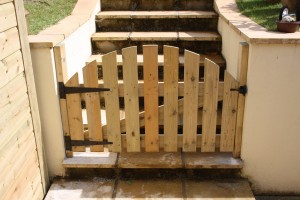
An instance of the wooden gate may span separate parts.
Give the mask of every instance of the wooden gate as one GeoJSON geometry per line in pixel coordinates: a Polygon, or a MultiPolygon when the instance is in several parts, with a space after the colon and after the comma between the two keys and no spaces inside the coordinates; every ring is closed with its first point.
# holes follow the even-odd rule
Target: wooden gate
{"type": "MultiPolygon", "coordinates": [[[[116,152],[144,152],[175,152],[179,151],[188,152],[233,152],[234,156],[238,157],[240,153],[241,134],[243,118],[244,94],[246,90],[244,78],[241,84],[226,71],[221,77],[222,81],[220,81],[220,67],[208,59],[204,59],[204,71],[200,67],[200,55],[186,50],[184,54],[184,66],[179,68],[179,48],[164,45],[164,62],[163,67],[158,67],[158,46],[154,45],[143,46],[143,67],[138,67],[137,54],[137,47],[130,47],[122,50],[122,65],[118,67],[116,51],[102,56],[102,66],[99,71],[96,61],[87,64],[83,69],[84,84],[79,84],[77,72],[62,86],[66,72],[62,66],[58,64],[57,74],[60,85],[61,96],[60,101],[67,156],[71,157],[73,152],[81,152],[85,151],[102,152],[106,146],[109,151],[116,152]],[[86,93],[62,94],[62,90],[69,87],[109,88],[111,91],[86,93]],[[183,81],[178,77],[184,72],[183,81]]],[[[247,69],[243,68],[240,73],[240,77],[245,76],[247,69]]],[[[56,48],[56,52],[59,56],[63,52],[56,48]]],[[[241,63],[246,61],[242,58],[241,63]]]]}

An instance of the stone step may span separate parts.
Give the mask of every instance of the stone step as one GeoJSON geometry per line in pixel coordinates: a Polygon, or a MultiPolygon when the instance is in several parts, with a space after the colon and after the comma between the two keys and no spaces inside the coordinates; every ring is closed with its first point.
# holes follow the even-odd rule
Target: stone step
{"type": "Polygon", "coordinates": [[[199,152],[191,153],[181,153],[183,152],[171,153],[162,152],[156,153],[148,153],[144,152],[136,153],[125,153],[97,152],[74,152],[72,158],[65,158],[62,165],[66,168],[111,168],[134,169],[183,169],[181,168],[190,169],[240,169],[243,167],[243,163],[241,159],[237,158],[233,158],[232,153],[203,153],[199,152]]]}
{"type": "Polygon", "coordinates": [[[146,10],[144,11],[151,10],[213,10],[213,0],[114,0],[112,4],[112,0],[101,0],[101,10],[104,11],[125,10],[146,10]]]}
{"type": "MultiPolygon", "coordinates": [[[[204,64],[204,59],[206,58],[214,62],[220,66],[224,68],[226,63],[224,59],[221,55],[215,54],[217,55],[200,55],[200,66],[203,66],[204,64]]],[[[87,61],[88,63],[96,59],[98,66],[102,66],[102,55],[98,54],[99,55],[91,55],[89,59],[87,61]]],[[[163,66],[164,62],[164,56],[162,55],[158,55],[158,66],[163,66]]],[[[137,55],[138,66],[143,66],[143,55],[139,54],[140,55],[137,55]]],[[[117,55],[117,65],[121,66],[122,64],[122,55],[117,55]]],[[[184,62],[184,57],[185,56],[181,55],[179,57],[179,65],[182,66],[183,66],[184,62]]]]}
{"type": "Polygon", "coordinates": [[[93,54],[104,54],[115,50],[119,53],[121,53],[121,49],[131,46],[138,46],[138,53],[142,53],[142,46],[149,44],[155,44],[159,45],[159,53],[162,54],[163,46],[164,45],[176,46],[180,47],[180,51],[182,54],[185,49],[198,53],[202,53],[202,54],[214,52],[220,52],[221,48],[221,38],[219,34],[215,32],[102,32],[100,33],[96,33],[92,35],[93,54]]]}
{"type": "Polygon", "coordinates": [[[44,200],[57,200],[68,199],[72,200],[89,199],[89,200],[104,199],[108,200],[113,199],[147,199],[151,200],[158,199],[174,199],[178,200],[189,199],[200,199],[219,200],[223,199],[230,200],[256,200],[251,190],[249,182],[245,179],[232,178],[228,179],[215,179],[205,180],[195,177],[191,179],[185,177],[179,174],[176,176],[169,177],[169,176],[154,179],[143,176],[144,177],[124,177],[120,173],[120,177],[112,178],[107,178],[97,177],[90,179],[81,180],[63,179],[55,180],[47,194],[44,200]]]}
{"type": "Polygon", "coordinates": [[[96,19],[97,31],[101,32],[106,31],[216,31],[217,25],[217,13],[210,11],[104,11],[97,14],[96,19]]]}

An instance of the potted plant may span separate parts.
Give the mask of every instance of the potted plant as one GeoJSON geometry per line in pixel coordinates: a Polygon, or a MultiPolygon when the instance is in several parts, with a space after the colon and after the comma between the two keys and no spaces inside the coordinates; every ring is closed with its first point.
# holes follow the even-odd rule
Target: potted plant
{"type": "Polygon", "coordinates": [[[282,2],[284,6],[281,8],[279,16],[279,21],[275,22],[277,23],[277,30],[281,32],[291,33],[295,32],[299,29],[300,19],[300,0],[289,0],[291,1],[286,0],[282,0],[282,2]],[[290,14],[289,11],[292,10],[296,12],[295,14],[290,14]]]}

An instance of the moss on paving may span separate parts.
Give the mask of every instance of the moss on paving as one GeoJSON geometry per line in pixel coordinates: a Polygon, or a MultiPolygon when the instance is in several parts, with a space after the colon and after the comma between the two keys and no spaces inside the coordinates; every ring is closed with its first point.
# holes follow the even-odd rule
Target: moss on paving
{"type": "Polygon", "coordinates": [[[56,23],[67,16],[71,13],[77,1],[78,0],[25,0],[24,3],[25,8],[29,11],[29,25],[28,23],[29,30],[29,34],[36,34],[42,30],[56,23]]]}
{"type": "Polygon", "coordinates": [[[276,20],[278,20],[279,13],[282,6],[281,3],[279,3],[271,4],[264,0],[236,0],[238,7],[242,14],[250,18],[257,23],[269,30],[272,31],[276,30],[276,20]]]}

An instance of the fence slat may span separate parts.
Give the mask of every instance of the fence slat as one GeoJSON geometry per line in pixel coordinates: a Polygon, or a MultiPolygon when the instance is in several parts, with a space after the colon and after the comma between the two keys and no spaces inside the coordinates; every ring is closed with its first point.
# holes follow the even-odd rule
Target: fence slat
{"type": "Polygon", "coordinates": [[[178,126],[178,78],[179,56],[179,48],[175,47],[168,46],[164,46],[164,152],[177,152],[178,148],[178,143],[177,139],[178,129],[177,124],[178,126]]]}
{"type": "Polygon", "coordinates": [[[184,108],[183,119],[183,152],[196,152],[197,134],[197,124],[198,102],[198,91],[199,69],[199,64],[200,56],[192,52],[185,50],[184,59],[184,105],[183,110],[184,108]]]}
{"type": "Polygon", "coordinates": [[[220,151],[223,152],[232,152],[234,147],[235,128],[236,124],[237,104],[238,96],[238,92],[234,92],[229,90],[232,88],[238,88],[239,84],[226,70],[225,73],[224,85],[223,104],[222,114],[221,135],[221,142],[220,151]]]}
{"type": "MultiPolygon", "coordinates": [[[[86,93],[84,94],[85,98],[87,117],[88,123],[89,140],[92,141],[102,141],[103,139],[102,132],[102,128],[100,110],[100,102],[99,93],[95,92],[93,93],[86,93]]],[[[83,69],[84,86],[87,87],[98,87],[98,70],[96,61],[93,61],[85,66],[83,69]]],[[[104,148],[101,144],[96,146],[91,146],[90,148],[91,152],[100,152],[104,150],[104,148]]]]}
{"type": "MultiPolygon", "coordinates": [[[[235,157],[240,157],[241,152],[242,138],[242,134],[244,117],[245,101],[245,97],[243,94],[239,94],[238,101],[237,123],[236,126],[235,145],[233,155],[235,157]]],[[[243,42],[241,44],[240,42],[239,57],[239,66],[240,70],[239,79],[239,86],[243,86],[247,84],[248,61],[249,53],[249,46],[247,43],[243,42]]]]}
{"type": "Polygon", "coordinates": [[[103,65],[102,65],[104,85],[105,88],[110,88],[110,91],[104,93],[105,101],[106,116],[107,126],[107,137],[108,141],[113,142],[113,144],[108,146],[109,150],[113,152],[121,152],[122,148],[121,141],[120,118],[119,98],[118,91],[118,80],[117,63],[116,58],[117,54],[116,52],[112,52],[108,54],[102,56],[103,61],[103,65]]]}
{"type": "Polygon", "coordinates": [[[159,136],[158,115],[158,45],[144,45],[143,48],[143,58],[144,64],[143,68],[144,76],[144,96],[145,118],[145,152],[159,152],[159,139],[158,134],[159,136]]]}
{"type": "Polygon", "coordinates": [[[204,79],[205,83],[204,84],[204,98],[203,115],[202,138],[202,144],[201,151],[204,152],[214,152],[215,150],[216,129],[217,115],[218,93],[219,71],[219,66],[211,61],[207,59],[205,59],[204,66],[204,79]]]}
{"type": "Polygon", "coordinates": [[[125,106],[126,126],[127,150],[129,152],[140,152],[140,139],[139,116],[139,110],[138,87],[137,64],[137,47],[130,47],[122,50],[123,66],[124,91],[125,106]]]}
{"type": "MultiPolygon", "coordinates": [[[[84,140],[83,128],[82,115],[81,102],[80,95],[78,94],[68,94],[67,96],[66,94],[67,106],[69,123],[69,127],[70,135],[72,140],[84,140]]],[[[78,87],[79,85],[78,77],[78,73],[76,73],[69,79],[65,85],[67,86],[78,87]]],[[[85,151],[85,147],[79,146],[77,147],[72,147],[72,150],[76,152],[85,151]]]]}

